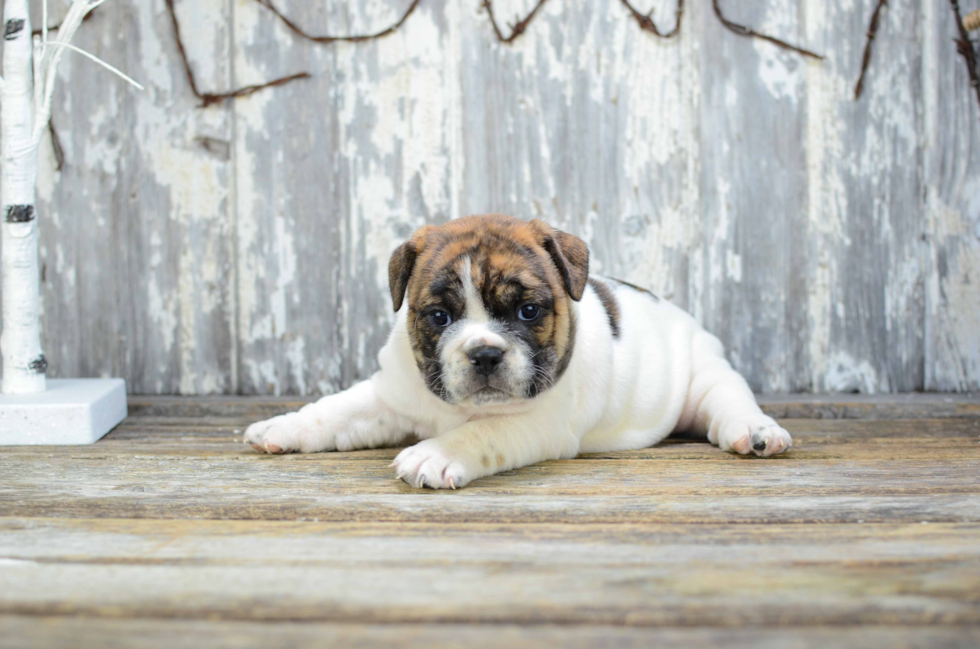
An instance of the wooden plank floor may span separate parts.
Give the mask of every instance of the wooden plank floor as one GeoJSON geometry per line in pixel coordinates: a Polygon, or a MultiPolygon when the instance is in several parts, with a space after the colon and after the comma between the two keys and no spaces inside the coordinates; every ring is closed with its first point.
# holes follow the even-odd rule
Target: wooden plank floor
{"type": "Polygon", "coordinates": [[[133,398],[130,418],[101,442],[87,447],[17,447],[0,449],[0,646],[398,646],[720,646],[811,647],[841,646],[980,647],[980,403],[976,399],[917,395],[898,398],[769,398],[764,405],[795,435],[792,452],[769,460],[732,456],[695,440],[672,440],[654,448],[545,463],[482,480],[457,492],[418,491],[394,480],[388,465],[397,450],[273,457],[256,454],[240,443],[246,423],[299,405],[289,400],[133,398]]]}

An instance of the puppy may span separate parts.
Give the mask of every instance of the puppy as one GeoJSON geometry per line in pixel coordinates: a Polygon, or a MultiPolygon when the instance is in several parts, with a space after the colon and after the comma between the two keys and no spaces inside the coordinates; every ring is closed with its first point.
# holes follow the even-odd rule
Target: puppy
{"type": "Polygon", "coordinates": [[[389,263],[390,290],[397,317],[393,331],[378,356],[380,369],[371,379],[291,413],[249,426],[244,441],[263,453],[342,451],[396,445],[411,433],[423,441],[401,451],[392,464],[399,478],[416,487],[459,488],[481,477],[551,459],[572,458],[578,454],[644,448],[658,443],[673,431],[694,429],[723,450],[769,457],[791,447],[791,436],[759,409],[745,380],[724,359],[722,343],[682,310],[629,283],[588,275],[589,253],[584,241],[535,219],[529,222],[501,215],[469,216],[438,226],[424,226],[394,252],[389,263]]]}

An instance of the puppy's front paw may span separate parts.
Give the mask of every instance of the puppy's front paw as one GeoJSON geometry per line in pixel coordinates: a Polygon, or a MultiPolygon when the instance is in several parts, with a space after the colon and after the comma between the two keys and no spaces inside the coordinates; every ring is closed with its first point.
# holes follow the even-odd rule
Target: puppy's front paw
{"type": "Polygon", "coordinates": [[[252,424],[246,430],[244,436],[244,442],[260,452],[274,454],[279,454],[295,452],[300,450],[300,433],[302,429],[302,425],[295,413],[290,413],[252,424]]]}
{"type": "Polygon", "coordinates": [[[759,456],[770,456],[783,452],[792,446],[792,439],[789,433],[769,417],[758,421],[737,421],[724,425],[719,435],[718,445],[721,449],[735,452],[743,455],[752,454],[759,456]]]}
{"type": "Polygon", "coordinates": [[[434,489],[454,489],[462,487],[477,477],[476,472],[461,455],[453,453],[442,445],[438,439],[428,439],[401,451],[392,464],[396,472],[396,477],[417,488],[428,487],[434,489]]]}

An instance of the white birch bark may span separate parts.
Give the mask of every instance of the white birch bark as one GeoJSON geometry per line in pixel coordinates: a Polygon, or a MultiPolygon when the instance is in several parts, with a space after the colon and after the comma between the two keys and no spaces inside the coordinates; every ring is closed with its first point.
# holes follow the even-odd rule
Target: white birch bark
{"type": "MultiPolygon", "coordinates": [[[[0,174],[0,214],[2,237],[2,286],[3,331],[0,338],[3,366],[2,393],[21,394],[44,391],[47,365],[40,346],[38,242],[38,227],[35,197],[38,146],[49,119],[58,65],[66,49],[75,51],[100,64],[138,88],[143,87],[108,64],[69,43],[85,16],[105,0],[74,0],[53,41],[48,41],[46,23],[42,27],[42,38],[33,40],[27,0],[5,0],[4,5],[4,78],[0,80],[0,146],[0,174]]],[[[45,2],[43,20],[47,17],[45,2]]]]}
{"type": "Polygon", "coordinates": [[[37,146],[35,142],[34,102],[31,24],[26,0],[6,0],[4,4],[3,81],[0,98],[0,143],[3,152],[0,161],[0,216],[2,222],[2,290],[3,330],[0,337],[3,365],[2,392],[8,394],[36,393],[45,390],[45,372],[47,365],[41,350],[39,311],[38,225],[35,204],[35,189],[37,173],[37,146]]]}

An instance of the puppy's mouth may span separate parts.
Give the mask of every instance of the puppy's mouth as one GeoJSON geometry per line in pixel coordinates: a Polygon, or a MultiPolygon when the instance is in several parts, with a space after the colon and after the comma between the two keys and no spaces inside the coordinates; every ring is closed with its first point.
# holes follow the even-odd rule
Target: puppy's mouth
{"type": "Polygon", "coordinates": [[[513,396],[510,392],[497,388],[486,385],[475,390],[466,396],[465,399],[478,406],[493,403],[504,403],[510,400],[513,396]]]}
{"type": "Polygon", "coordinates": [[[497,394],[502,395],[511,396],[510,393],[502,389],[490,386],[484,386],[471,393],[474,394],[479,394],[488,395],[497,394]]]}

